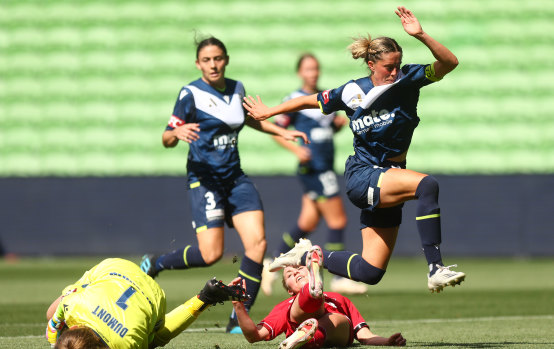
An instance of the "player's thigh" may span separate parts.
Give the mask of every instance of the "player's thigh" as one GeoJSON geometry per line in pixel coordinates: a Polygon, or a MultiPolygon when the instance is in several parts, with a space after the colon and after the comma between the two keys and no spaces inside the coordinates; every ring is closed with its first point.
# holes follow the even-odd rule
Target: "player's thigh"
{"type": "Polygon", "coordinates": [[[415,199],[415,193],[418,186],[422,179],[428,175],[407,169],[389,168],[384,174],[381,180],[380,201],[378,207],[384,208],[394,206],[407,201],[415,199]]]}
{"type": "Polygon", "coordinates": [[[224,248],[224,227],[216,227],[210,228],[201,231],[196,234],[199,249],[201,253],[202,257],[207,264],[211,264],[215,262],[221,258],[223,254],[224,248]]]}
{"type": "Polygon", "coordinates": [[[299,228],[306,232],[310,232],[314,230],[317,226],[320,217],[318,209],[315,201],[310,198],[306,193],[302,197],[302,201],[301,210],[298,219],[298,224],[299,228]]]}
{"type": "Polygon", "coordinates": [[[395,226],[396,227],[366,227],[361,230],[362,235],[363,247],[362,256],[367,262],[376,267],[382,269],[386,269],[395,245],[398,233],[399,227],[395,226]]]}
{"type": "Polygon", "coordinates": [[[347,346],[352,343],[353,338],[353,334],[352,327],[348,318],[344,315],[336,313],[326,313],[318,319],[319,326],[325,329],[326,333],[325,347],[342,347],[347,346]]]}
{"type": "Polygon", "coordinates": [[[342,229],[346,226],[347,222],[347,218],[341,197],[338,195],[329,198],[325,200],[320,201],[316,203],[318,208],[325,220],[328,227],[332,229],[342,229]]]}
{"type": "Polygon", "coordinates": [[[232,217],[233,224],[243,244],[245,251],[245,255],[256,262],[261,263],[266,250],[266,245],[264,225],[264,213],[260,209],[255,211],[248,211],[237,214],[232,217]]]}

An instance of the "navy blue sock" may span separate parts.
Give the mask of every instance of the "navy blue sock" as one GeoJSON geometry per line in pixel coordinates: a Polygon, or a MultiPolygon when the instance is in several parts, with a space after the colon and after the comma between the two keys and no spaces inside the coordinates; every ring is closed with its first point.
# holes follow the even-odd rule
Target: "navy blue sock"
{"type": "MultiPolygon", "coordinates": [[[[263,270],[263,264],[258,263],[252,260],[246,256],[243,257],[240,268],[238,274],[238,276],[245,280],[247,293],[251,297],[250,300],[244,302],[245,307],[248,312],[254,303],[258,293],[260,287],[262,270],[263,270]]],[[[235,315],[234,311],[231,315],[235,315]]]]}
{"type": "Polygon", "coordinates": [[[202,267],[209,266],[205,262],[198,247],[196,246],[189,245],[184,248],[176,250],[158,257],[155,263],[155,268],[159,271],[166,269],[186,269],[196,267],[202,267]]]}
{"type": "Polygon", "coordinates": [[[440,250],[441,236],[440,208],[438,203],[439,191],[439,186],[437,180],[432,176],[427,176],[422,179],[417,188],[415,195],[418,200],[416,211],[416,223],[419,233],[424,254],[429,265],[431,276],[437,269],[437,265],[443,265],[442,258],[440,250]]]}
{"type": "Polygon", "coordinates": [[[378,283],[385,273],[385,270],[376,267],[365,261],[360,255],[347,251],[334,251],[332,252],[324,253],[324,267],[330,272],[336,275],[342,276],[353,280],[362,282],[373,285],[378,283]]]}
{"type": "Polygon", "coordinates": [[[299,240],[301,238],[305,237],[309,232],[304,231],[299,228],[296,223],[293,228],[289,232],[285,232],[282,237],[282,239],[278,249],[274,253],[274,257],[278,257],[281,253],[285,253],[292,249],[299,240]]]}
{"type": "Polygon", "coordinates": [[[324,246],[326,250],[333,251],[339,251],[344,250],[344,240],[343,235],[344,229],[329,229],[328,232],[328,237],[327,241],[324,246]]]}

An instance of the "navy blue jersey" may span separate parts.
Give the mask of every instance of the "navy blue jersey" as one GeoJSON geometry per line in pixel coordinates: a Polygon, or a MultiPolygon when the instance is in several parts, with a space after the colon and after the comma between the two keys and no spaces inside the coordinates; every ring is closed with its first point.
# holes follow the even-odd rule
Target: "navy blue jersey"
{"type": "Polygon", "coordinates": [[[353,80],[335,89],[325,91],[318,94],[318,102],[323,113],[328,113],[343,109],[350,119],[350,127],[354,135],[353,143],[355,152],[353,156],[355,160],[367,164],[380,166],[388,159],[402,154],[407,151],[410,145],[413,133],[420,120],[417,113],[417,106],[420,88],[438,80],[434,76],[433,65],[423,65],[416,64],[403,66],[397,79],[394,83],[375,87],[369,77],[353,80]]]}
{"type": "Polygon", "coordinates": [[[188,175],[194,179],[203,179],[217,181],[235,178],[242,173],[238,151],[238,134],[244,125],[245,121],[245,111],[242,105],[242,101],[245,94],[244,88],[241,82],[228,79],[225,79],[226,87],[223,92],[217,90],[199,78],[181,89],[175,105],[173,114],[165,130],[171,130],[186,123],[198,123],[200,128],[199,139],[190,143],[187,164],[188,175]]]}
{"type": "MultiPolygon", "coordinates": [[[[304,132],[308,137],[311,143],[307,145],[311,153],[311,159],[308,163],[304,163],[300,166],[319,172],[333,170],[334,166],[334,145],[333,141],[334,131],[333,121],[336,115],[332,112],[327,115],[321,113],[320,109],[307,109],[296,112],[279,115],[274,118],[277,125],[286,128],[291,124],[296,130],[304,132]]],[[[297,97],[309,95],[310,94],[300,89],[292,93],[285,98],[284,101],[297,97]]]]}

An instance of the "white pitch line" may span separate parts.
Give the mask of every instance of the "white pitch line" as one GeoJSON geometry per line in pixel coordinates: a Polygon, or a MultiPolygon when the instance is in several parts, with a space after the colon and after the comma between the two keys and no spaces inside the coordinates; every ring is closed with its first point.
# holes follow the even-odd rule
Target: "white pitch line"
{"type": "Polygon", "coordinates": [[[547,320],[554,319],[554,315],[531,315],[527,316],[503,316],[481,317],[464,318],[448,319],[449,318],[441,319],[429,319],[395,320],[386,320],[370,321],[370,323],[379,324],[391,324],[414,323],[458,323],[480,321],[486,322],[489,321],[508,321],[531,320],[547,320]]]}
{"type": "MultiPolygon", "coordinates": [[[[554,320],[554,315],[532,315],[528,316],[508,316],[463,318],[453,319],[423,319],[401,320],[387,320],[371,321],[370,324],[382,324],[391,324],[434,323],[456,323],[482,321],[484,322],[493,321],[511,321],[534,320],[554,320]]],[[[221,327],[203,327],[201,328],[194,328],[185,330],[184,332],[194,333],[205,332],[223,332],[226,330],[221,327]]],[[[41,335],[39,336],[0,336],[0,338],[12,339],[37,338],[45,338],[41,335]]],[[[42,324],[27,324],[29,323],[20,325],[28,325],[37,326],[42,324]]],[[[7,325],[7,324],[0,324],[0,326],[7,325]]],[[[12,326],[17,324],[9,324],[12,326]]]]}

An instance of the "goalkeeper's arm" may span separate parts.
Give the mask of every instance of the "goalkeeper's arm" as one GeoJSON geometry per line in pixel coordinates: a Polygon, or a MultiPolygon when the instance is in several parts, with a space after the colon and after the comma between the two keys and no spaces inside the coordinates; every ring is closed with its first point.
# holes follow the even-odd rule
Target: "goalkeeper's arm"
{"type": "Polygon", "coordinates": [[[63,307],[59,306],[62,298],[60,295],[50,306],[47,311],[46,315],[48,321],[46,331],[46,338],[53,348],[58,338],[65,326],[64,316],[63,311],[63,307]]]}

